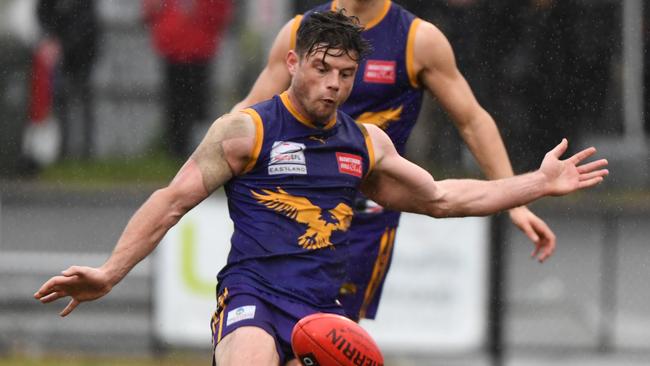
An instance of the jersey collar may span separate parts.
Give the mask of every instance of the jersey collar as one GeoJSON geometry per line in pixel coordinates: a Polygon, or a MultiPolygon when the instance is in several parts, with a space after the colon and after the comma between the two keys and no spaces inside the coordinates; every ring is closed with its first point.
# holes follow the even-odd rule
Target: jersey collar
{"type": "Polygon", "coordinates": [[[323,127],[318,126],[311,121],[311,120],[299,113],[291,101],[288,95],[288,91],[286,91],[279,95],[282,102],[285,107],[290,113],[295,118],[301,123],[311,128],[319,129],[323,130],[327,130],[331,128],[335,125],[336,121],[336,112],[330,121],[323,127]]]}

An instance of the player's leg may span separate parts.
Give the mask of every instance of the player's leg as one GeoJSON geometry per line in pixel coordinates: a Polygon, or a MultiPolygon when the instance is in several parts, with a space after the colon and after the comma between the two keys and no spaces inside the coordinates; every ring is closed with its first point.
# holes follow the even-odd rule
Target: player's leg
{"type": "Polygon", "coordinates": [[[258,289],[248,285],[239,284],[224,289],[218,298],[218,308],[212,319],[211,326],[215,348],[214,362],[219,366],[230,365],[284,365],[294,357],[291,345],[291,333],[297,321],[305,316],[317,312],[330,312],[343,314],[342,308],[334,305],[332,309],[326,308],[314,308],[283,296],[278,296],[258,289]]]}
{"type": "Polygon", "coordinates": [[[280,359],[277,336],[274,330],[272,310],[267,305],[265,300],[256,296],[253,291],[244,292],[239,289],[226,288],[218,295],[217,310],[212,317],[211,324],[214,350],[213,365],[223,366],[236,365],[270,365],[275,366],[280,365],[280,359]]]}
{"type": "Polygon", "coordinates": [[[214,361],[217,366],[258,365],[266,365],[273,366],[280,365],[280,360],[277,352],[274,338],[264,330],[260,328],[252,326],[245,326],[236,329],[220,340],[215,350],[214,361]]]}

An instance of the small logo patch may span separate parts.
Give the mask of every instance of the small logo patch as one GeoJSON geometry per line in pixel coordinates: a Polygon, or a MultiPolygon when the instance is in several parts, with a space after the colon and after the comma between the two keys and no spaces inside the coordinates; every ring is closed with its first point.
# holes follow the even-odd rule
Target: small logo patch
{"type": "Polygon", "coordinates": [[[360,156],[351,154],[337,152],[336,155],[338,164],[339,172],[342,173],[352,175],[358,177],[362,177],[362,160],[360,156]]]}
{"type": "Polygon", "coordinates": [[[255,314],[256,306],[254,305],[249,305],[245,306],[241,306],[228,312],[227,316],[226,325],[227,326],[242,320],[254,318],[255,314]]]}
{"type": "Polygon", "coordinates": [[[304,152],[305,148],[305,144],[287,141],[276,141],[273,145],[270,154],[270,161],[268,167],[268,175],[289,174],[307,174],[306,161],[304,152]]]}
{"type": "Polygon", "coordinates": [[[365,67],[363,80],[366,82],[371,83],[394,84],[396,79],[396,62],[394,61],[372,60],[368,60],[365,67]]]}

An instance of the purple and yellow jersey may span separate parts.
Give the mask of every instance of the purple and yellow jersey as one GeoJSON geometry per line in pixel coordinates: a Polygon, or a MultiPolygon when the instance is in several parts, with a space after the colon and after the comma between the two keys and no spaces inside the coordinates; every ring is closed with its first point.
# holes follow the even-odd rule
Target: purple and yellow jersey
{"type": "MultiPolygon", "coordinates": [[[[363,37],[372,44],[373,50],[360,64],[355,78],[354,85],[350,96],[340,109],[352,117],[358,122],[378,125],[389,135],[399,153],[403,155],[407,140],[415,124],[421,108],[423,92],[419,85],[413,66],[413,48],[416,29],[420,19],[400,6],[387,0],[383,10],[379,17],[365,25],[363,37]]],[[[336,1],[331,1],[306,12],[305,17],[314,11],[336,10],[337,6],[336,1]]],[[[293,35],[291,39],[291,48],[295,47],[295,34],[303,17],[299,15],[295,18],[293,35]]]]}
{"type": "Polygon", "coordinates": [[[296,111],[286,92],[243,111],[251,116],[256,125],[256,140],[252,159],[247,166],[245,173],[230,180],[225,186],[230,214],[234,227],[227,264],[218,275],[219,289],[239,284],[244,284],[320,308],[333,307],[344,278],[347,255],[348,231],[353,214],[354,197],[362,179],[369,173],[374,163],[373,151],[367,132],[349,116],[341,112],[321,129],[296,111]]]}

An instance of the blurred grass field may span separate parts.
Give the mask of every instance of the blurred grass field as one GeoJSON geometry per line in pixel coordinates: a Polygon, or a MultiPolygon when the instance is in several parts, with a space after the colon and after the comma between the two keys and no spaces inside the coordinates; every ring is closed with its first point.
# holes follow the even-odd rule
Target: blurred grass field
{"type": "Polygon", "coordinates": [[[172,158],[160,151],[155,151],[141,156],[124,158],[110,158],[91,160],[65,159],[43,169],[35,178],[44,183],[60,183],[85,186],[97,186],[128,183],[162,183],[169,182],[180,168],[184,162],[172,158]]]}
{"type": "Polygon", "coordinates": [[[0,366],[103,366],[175,366],[206,365],[210,363],[210,355],[182,354],[175,354],[163,357],[142,357],[84,356],[68,356],[62,355],[58,356],[36,357],[25,357],[16,355],[5,358],[0,357],[0,366]]]}

